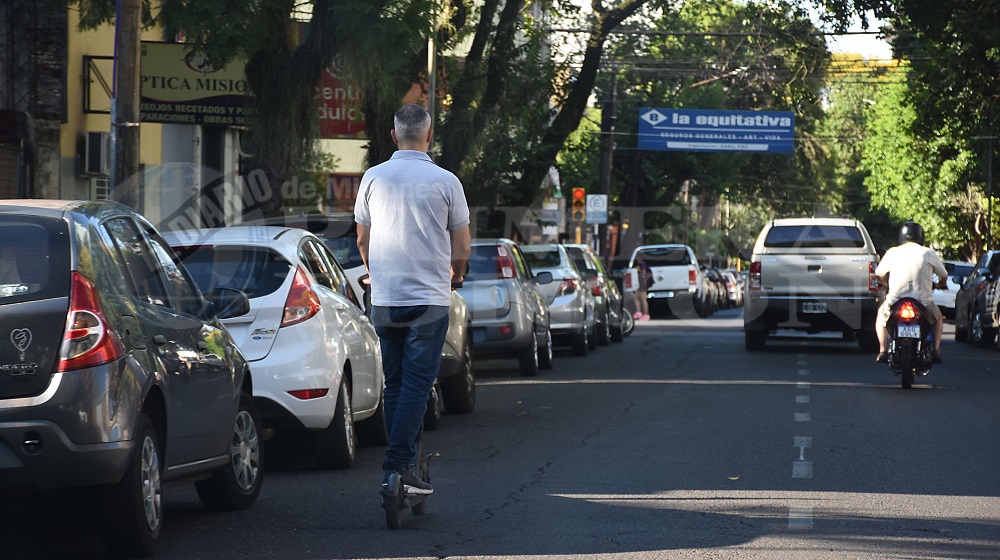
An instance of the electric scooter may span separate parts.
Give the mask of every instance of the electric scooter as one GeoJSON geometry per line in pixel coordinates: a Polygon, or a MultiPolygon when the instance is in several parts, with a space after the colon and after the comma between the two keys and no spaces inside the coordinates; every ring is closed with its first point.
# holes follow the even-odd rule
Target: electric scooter
{"type": "MultiPolygon", "coordinates": [[[[383,486],[381,492],[381,504],[385,512],[386,521],[388,529],[399,529],[403,523],[403,512],[409,508],[415,516],[424,515],[427,499],[431,496],[424,494],[412,494],[406,493],[399,473],[391,473],[387,482],[383,486]]],[[[418,462],[413,469],[416,475],[425,482],[431,483],[429,468],[431,455],[424,455],[423,440],[423,428],[422,424],[417,437],[417,454],[418,462]]]]}

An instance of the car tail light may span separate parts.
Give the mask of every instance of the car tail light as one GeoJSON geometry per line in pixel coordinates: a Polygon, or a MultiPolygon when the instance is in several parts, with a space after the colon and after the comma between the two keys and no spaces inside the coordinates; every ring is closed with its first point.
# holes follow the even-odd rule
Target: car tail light
{"type": "Polygon", "coordinates": [[[761,263],[759,262],[752,262],[750,266],[748,277],[750,290],[760,290],[762,285],[761,263]]]}
{"type": "Polygon", "coordinates": [[[502,278],[514,278],[514,263],[512,258],[505,246],[497,246],[498,258],[498,272],[502,278]]]}
{"type": "Polygon", "coordinates": [[[692,268],[688,270],[688,276],[689,286],[696,286],[697,282],[697,272],[692,268]]]}
{"type": "Polygon", "coordinates": [[[879,284],[877,275],[875,273],[876,267],[874,263],[869,263],[869,290],[873,292],[879,290],[879,284]]]}
{"type": "Polygon", "coordinates": [[[79,272],[73,272],[71,276],[70,303],[65,330],[61,346],[57,371],[63,372],[106,364],[121,358],[124,354],[123,346],[117,336],[107,323],[94,284],[79,272]]]}
{"type": "Polygon", "coordinates": [[[599,279],[595,278],[588,281],[588,285],[590,286],[593,297],[602,297],[602,292],[599,279]]]}
{"type": "Polygon", "coordinates": [[[325,397],[329,393],[329,389],[325,388],[320,389],[311,389],[287,391],[290,395],[301,400],[308,400],[325,397]]]}
{"type": "Polygon", "coordinates": [[[286,327],[300,323],[316,315],[321,307],[318,297],[309,284],[305,271],[300,266],[296,271],[291,289],[286,299],[281,327],[286,327]]]}
{"type": "Polygon", "coordinates": [[[577,287],[577,282],[574,278],[569,278],[561,281],[558,291],[557,296],[568,295],[574,293],[577,287]]]}
{"type": "Polygon", "coordinates": [[[897,316],[902,320],[909,322],[911,322],[919,318],[920,312],[912,302],[908,301],[904,301],[897,309],[897,316]]]}

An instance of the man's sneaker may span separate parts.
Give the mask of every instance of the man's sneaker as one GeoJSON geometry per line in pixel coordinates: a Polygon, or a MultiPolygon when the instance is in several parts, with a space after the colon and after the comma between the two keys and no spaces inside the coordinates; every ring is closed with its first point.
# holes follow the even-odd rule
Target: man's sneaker
{"type": "Polygon", "coordinates": [[[401,473],[401,479],[404,486],[404,491],[409,494],[429,495],[433,494],[434,490],[432,485],[418,478],[415,473],[412,466],[401,473]]]}
{"type": "Polygon", "coordinates": [[[876,358],[876,362],[879,363],[888,363],[888,354],[885,352],[879,352],[876,358]]]}
{"type": "Polygon", "coordinates": [[[932,363],[935,364],[941,364],[943,363],[941,353],[937,350],[932,350],[932,363]]]}

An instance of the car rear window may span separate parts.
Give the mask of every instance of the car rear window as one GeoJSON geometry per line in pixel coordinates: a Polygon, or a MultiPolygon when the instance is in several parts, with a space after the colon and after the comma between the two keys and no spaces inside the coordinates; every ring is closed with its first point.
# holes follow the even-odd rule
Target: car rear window
{"type": "Polygon", "coordinates": [[[566,249],[570,257],[574,262],[578,269],[581,271],[591,268],[588,264],[583,249],[572,247],[567,247],[566,249]]]}
{"type": "Polygon", "coordinates": [[[526,261],[532,269],[543,268],[553,268],[561,266],[562,262],[560,252],[556,249],[546,249],[542,248],[534,249],[522,247],[522,251],[526,261]]]}
{"type": "Polygon", "coordinates": [[[648,266],[673,266],[688,265],[692,264],[689,253],[685,247],[677,247],[673,248],[653,248],[642,250],[636,255],[636,259],[643,259],[648,266]]]}
{"type": "Polygon", "coordinates": [[[16,303],[67,296],[69,291],[70,255],[68,227],[64,221],[58,219],[3,215],[0,218],[0,304],[16,303]]]}
{"type": "Polygon", "coordinates": [[[356,230],[354,235],[349,237],[322,238],[324,244],[334,256],[342,267],[346,270],[362,266],[364,265],[357,243],[356,230]]]}
{"type": "Polygon", "coordinates": [[[770,229],[765,239],[764,246],[770,248],[861,248],[865,246],[865,240],[859,228],[848,225],[841,226],[835,225],[797,225],[795,226],[775,226],[770,229]]]}
{"type": "Polygon", "coordinates": [[[175,251],[203,293],[207,293],[216,288],[230,288],[243,291],[250,298],[262,297],[273,293],[282,285],[292,268],[290,263],[273,250],[258,247],[197,245],[174,247],[175,251]]]}

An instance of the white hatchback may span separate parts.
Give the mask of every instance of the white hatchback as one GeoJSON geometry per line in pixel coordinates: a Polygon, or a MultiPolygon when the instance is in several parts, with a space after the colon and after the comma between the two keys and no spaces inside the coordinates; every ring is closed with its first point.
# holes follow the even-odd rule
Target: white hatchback
{"type": "Polygon", "coordinates": [[[348,468],[354,463],[357,439],[368,445],[385,445],[388,441],[382,407],[383,372],[378,338],[343,270],[318,237],[304,230],[269,226],[253,226],[170,232],[164,235],[204,293],[222,287],[244,290],[250,301],[250,313],[222,321],[249,363],[254,379],[253,395],[264,426],[279,431],[289,428],[311,432],[317,461],[322,468],[348,468]]]}

